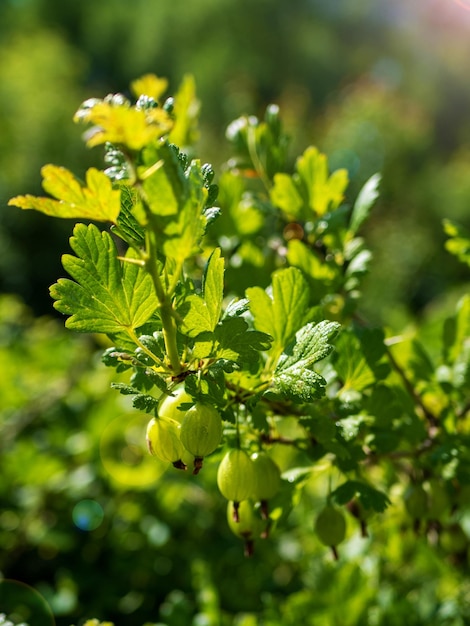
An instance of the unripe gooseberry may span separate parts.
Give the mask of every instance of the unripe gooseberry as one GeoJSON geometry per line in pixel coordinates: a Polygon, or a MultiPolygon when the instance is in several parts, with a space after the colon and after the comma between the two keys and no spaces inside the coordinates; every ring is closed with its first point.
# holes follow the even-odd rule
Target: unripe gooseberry
{"type": "Polygon", "coordinates": [[[329,504],[319,513],[315,521],[314,529],[321,543],[332,548],[335,558],[339,558],[336,551],[336,546],[344,540],[346,533],[346,523],[345,518],[341,511],[329,504]]]}
{"type": "Polygon", "coordinates": [[[267,501],[276,495],[280,488],[281,480],[281,473],[279,468],[275,462],[264,452],[257,452],[251,455],[251,458],[255,472],[255,482],[253,488],[252,499],[261,503],[261,514],[266,520],[268,516],[268,508],[267,501]]]}
{"type": "Polygon", "coordinates": [[[407,489],[404,496],[405,507],[410,516],[415,520],[420,519],[426,516],[428,507],[428,496],[423,487],[419,484],[414,484],[407,489]]]}
{"type": "Polygon", "coordinates": [[[202,459],[206,456],[214,451],[220,443],[222,436],[222,420],[217,410],[213,406],[197,403],[186,412],[181,423],[180,434],[180,438],[183,445],[194,457],[194,474],[198,473],[202,466],[202,459]]]}
{"type": "Polygon", "coordinates": [[[186,392],[183,383],[173,389],[170,395],[166,395],[160,400],[157,411],[158,416],[175,420],[181,424],[185,414],[185,411],[181,409],[181,406],[185,404],[191,405],[195,404],[193,398],[186,392]]]}
{"type": "Polygon", "coordinates": [[[233,501],[233,513],[234,521],[238,523],[238,510],[240,502],[251,497],[256,481],[256,477],[253,462],[245,451],[238,449],[230,449],[223,458],[219,466],[217,476],[217,483],[220,491],[225,498],[233,501]]]}
{"type": "Polygon", "coordinates": [[[152,418],[148,424],[146,434],[147,445],[150,453],[164,461],[172,463],[176,468],[185,470],[187,465],[181,460],[185,452],[185,448],[181,442],[179,434],[180,426],[177,421],[164,418],[152,418]]]}
{"type": "Polygon", "coordinates": [[[263,523],[256,510],[251,500],[244,500],[239,503],[238,510],[238,522],[234,520],[233,513],[233,501],[229,501],[227,507],[227,520],[230,530],[238,537],[242,538],[245,543],[245,555],[250,557],[253,553],[254,545],[254,539],[260,536],[263,530],[263,523]]]}

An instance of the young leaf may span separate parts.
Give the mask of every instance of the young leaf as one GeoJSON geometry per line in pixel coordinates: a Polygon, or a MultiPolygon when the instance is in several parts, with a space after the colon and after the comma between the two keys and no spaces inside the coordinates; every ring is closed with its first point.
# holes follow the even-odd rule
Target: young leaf
{"type": "Polygon", "coordinates": [[[24,209],[34,209],[53,217],[83,219],[116,223],[121,207],[119,190],[113,190],[111,181],[105,174],[94,168],[90,168],[86,174],[86,185],[82,186],[70,171],[65,168],[48,164],[41,169],[44,190],[56,199],[28,195],[15,197],[9,200],[8,204],[24,209]]]}
{"type": "Polygon", "coordinates": [[[372,175],[364,185],[358,195],[352,210],[349,227],[349,230],[354,234],[356,234],[361,225],[367,218],[373,205],[379,194],[378,187],[381,180],[381,175],[377,173],[372,175]]]}
{"type": "Polygon", "coordinates": [[[142,152],[143,165],[138,168],[138,173],[143,179],[142,187],[148,207],[153,214],[159,216],[172,216],[182,209],[188,196],[188,183],[176,151],[167,143],[147,146],[142,152]]]}
{"type": "Polygon", "coordinates": [[[159,400],[148,394],[141,393],[140,390],[130,385],[123,383],[111,383],[111,387],[119,391],[123,395],[133,395],[133,406],[137,409],[149,413],[153,411],[158,407],[159,400]]]}
{"type": "Polygon", "coordinates": [[[337,322],[323,321],[315,325],[311,322],[298,331],[294,343],[286,353],[282,355],[275,370],[272,383],[274,391],[278,391],[287,398],[295,401],[308,402],[323,395],[326,382],[322,377],[311,369],[314,364],[324,358],[333,350],[333,346],[329,343],[339,331],[340,326],[337,322]]]}
{"type": "Polygon", "coordinates": [[[296,220],[301,218],[301,212],[303,205],[303,201],[298,189],[292,177],[284,173],[277,173],[274,177],[274,185],[271,191],[271,200],[273,204],[282,210],[288,220],[296,220]]]}
{"type": "Polygon", "coordinates": [[[138,151],[154,141],[164,136],[171,130],[172,120],[166,111],[160,107],[150,108],[145,110],[132,107],[124,97],[118,95],[104,100],[89,100],[84,102],[74,116],[74,121],[94,124],[87,134],[87,144],[89,148],[108,142],[120,146],[126,146],[129,150],[138,151]]]}
{"type": "Polygon", "coordinates": [[[337,208],[343,199],[344,193],[348,183],[348,175],[347,170],[343,169],[336,170],[329,177],[328,172],[328,164],[326,155],[320,153],[317,148],[310,146],[298,160],[296,166],[300,180],[300,184],[308,200],[308,205],[311,211],[318,216],[322,216],[328,211],[337,208]]]}
{"type": "Polygon", "coordinates": [[[209,331],[214,331],[219,321],[221,313],[223,293],[224,260],[221,256],[220,248],[216,248],[211,255],[207,265],[203,283],[203,290],[202,297],[196,294],[190,295],[186,300],[182,308],[189,307],[187,312],[179,311],[183,318],[183,326],[182,331],[187,335],[194,338],[202,332],[209,331]]]}
{"type": "Polygon", "coordinates": [[[169,136],[169,141],[181,147],[190,146],[194,144],[198,137],[197,127],[200,104],[196,96],[196,89],[194,77],[186,74],[175,96],[173,113],[175,118],[174,125],[169,136]]]}
{"type": "Polygon", "coordinates": [[[63,266],[76,282],[68,279],[60,279],[50,289],[52,297],[57,301],[53,304],[58,311],[71,316],[66,321],[66,327],[82,332],[98,332],[110,334],[123,332],[130,333],[145,324],[156,310],[158,304],[150,276],[140,267],[133,263],[123,263],[118,260],[118,255],[114,242],[108,233],[99,231],[96,226],[77,224],[74,229],[74,235],[71,239],[71,246],[77,256],[63,255],[63,266]]]}
{"type": "Polygon", "coordinates": [[[163,245],[165,255],[180,264],[199,250],[200,243],[208,221],[208,217],[205,213],[205,207],[208,196],[208,190],[204,185],[204,179],[201,166],[199,161],[192,161],[186,174],[189,187],[187,200],[165,230],[166,239],[163,245]]]}
{"type": "Polygon", "coordinates": [[[272,297],[259,287],[248,288],[246,293],[250,303],[250,309],[253,316],[255,328],[273,337],[273,349],[280,351],[293,340],[297,329],[305,323],[309,307],[309,287],[301,271],[294,267],[290,267],[273,273],[272,290],[272,297]]]}
{"type": "Polygon", "coordinates": [[[168,80],[165,78],[160,78],[153,74],[149,73],[131,82],[131,88],[132,92],[137,98],[144,95],[154,99],[156,101],[158,101],[168,88],[168,80]]]}

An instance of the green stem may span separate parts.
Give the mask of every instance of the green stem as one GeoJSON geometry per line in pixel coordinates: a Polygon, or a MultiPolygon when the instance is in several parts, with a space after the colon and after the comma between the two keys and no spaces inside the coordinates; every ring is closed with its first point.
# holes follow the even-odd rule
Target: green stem
{"type": "Polygon", "coordinates": [[[162,361],[150,350],[141,342],[135,333],[133,329],[128,329],[127,331],[129,336],[134,343],[150,358],[151,358],[158,368],[162,369],[166,369],[162,361]]]}
{"type": "Polygon", "coordinates": [[[156,234],[150,222],[149,228],[146,233],[147,243],[147,255],[145,261],[145,267],[152,279],[157,297],[159,301],[159,308],[164,341],[167,355],[172,370],[175,376],[181,372],[181,365],[177,346],[176,335],[176,326],[171,297],[165,290],[161,281],[157,264],[157,249],[156,234]]]}

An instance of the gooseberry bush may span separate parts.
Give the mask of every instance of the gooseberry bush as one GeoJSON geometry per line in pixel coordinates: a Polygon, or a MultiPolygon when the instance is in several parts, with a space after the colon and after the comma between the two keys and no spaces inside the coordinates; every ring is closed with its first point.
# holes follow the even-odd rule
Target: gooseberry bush
{"type": "MultiPolygon", "coordinates": [[[[380,174],[372,175],[354,200],[348,197],[348,173],[343,168],[330,173],[327,157],[311,145],[292,164],[278,106],[268,105],[263,118],[241,117],[228,126],[227,137],[234,153],[218,175],[195,155],[199,107],[192,78],[185,78],[174,97],[165,97],[168,82],[151,74],[132,82],[133,100],[119,93],[83,102],[74,119],[85,126],[87,146],[104,148],[104,169],[89,168],[83,182],[62,166],[47,165],[41,170],[47,197],[21,196],[9,200],[11,205],[77,221],[70,243],[73,253],[63,255],[63,266],[71,278],[61,278],[49,289],[56,309],[67,316],[65,324],[71,330],[105,335],[110,340],[102,361],[120,375],[115,390],[132,398],[134,408],[149,415],[147,431],[142,434],[142,446],[170,471],[191,473],[196,481],[207,463],[217,464],[217,487],[227,502],[227,523],[252,555],[255,543],[279,532],[312,475],[323,475],[321,505],[312,507],[309,527],[337,559],[339,546],[356,523],[358,534],[367,535],[370,517],[385,512],[392,500],[408,512],[409,524],[457,558],[466,557],[466,531],[461,522],[470,494],[470,296],[462,296],[455,310],[427,347],[417,329],[398,335],[367,323],[360,311],[361,284],[372,257],[360,232],[378,196],[380,174]]],[[[470,240],[457,224],[445,221],[448,251],[470,266],[470,240]]]]}

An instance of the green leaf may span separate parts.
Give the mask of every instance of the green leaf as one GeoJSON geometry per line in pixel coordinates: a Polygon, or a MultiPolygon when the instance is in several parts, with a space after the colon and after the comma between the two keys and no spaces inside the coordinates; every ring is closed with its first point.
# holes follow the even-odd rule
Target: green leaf
{"type": "Polygon", "coordinates": [[[470,266],[470,233],[454,222],[448,219],[444,219],[443,222],[445,232],[449,237],[445,244],[446,249],[452,254],[453,254],[462,262],[470,266]]]}
{"type": "Polygon", "coordinates": [[[143,179],[142,187],[147,205],[152,213],[158,216],[173,216],[183,207],[188,195],[188,184],[176,151],[167,143],[147,146],[143,152],[144,165],[139,168],[138,173],[143,179]]]}
{"type": "Polygon", "coordinates": [[[391,502],[387,495],[365,483],[358,481],[351,480],[344,483],[330,494],[331,499],[337,503],[342,505],[347,503],[357,496],[365,510],[373,510],[377,512],[383,512],[391,502]]]}
{"type": "Polygon", "coordinates": [[[111,383],[111,387],[119,391],[123,395],[132,395],[134,396],[132,404],[137,409],[149,413],[155,410],[158,406],[159,400],[150,395],[141,393],[138,389],[130,385],[123,383],[111,383]]]}
{"type": "Polygon", "coordinates": [[[209,331],[214,331],[220,319],[223,296],[224,260],[221,256],[220,248],[216,248],[211,255],[207,264],[203,282],[203,290],[202,297],[196,294],[190,295],[178,312],[183,317],[183,323],[182,332],[191,337],[195,337],[202,332],[209,331]],[[188,312],[183,312],[186,307],[188,312]]]}
{"type": "Polygon", "coordinates": [[[130,333],[145,324],[156,310],[158,303],[154,293],[152,279],[143,269],[134,263],[119,261],[115,245],[110,235],[106,232],[101,232],[95,225],[76,224],[71,242],[71,246],[77,256],[63,255],[63,266],[76,282],[68,279],[61,279],[50,288],[51,296],[57,301],[53,304],[58,311],[70,316],[66,322],[66,327],[82,332],[98,332],[110,334],[123,332],[130,333]]]}
{"type": "Polygon", "coordinates": [[[346,331],[341,334],[337,341],[336,346],[338,358],[335,362],[335,368],[340,379],[343,384],[342,392],[350,390],[361,391],[372,385],[375,381],[375,377],[374,373],[368,364],[362,352],[360,340],[350,331],[346,331]]]}
{"type": "Polygon", "coordinates": [[[28,195],[15,197],[9,200],[8,204],[24,209],[34,209],[50,216],[64,218],[87,219],[87,220],[116,222],[121,208],[120,191],[113,189],[110,179],[102,172],[94,168],[88,169],[86,173],[86,185],[82,186],[70,171],[65,168],[48,164],[41,169],[44,190],[56,199],[28,195]]]}
{"type": "Polygon", "coordinates": [[[272,283],[272,297],[259,287],[248,288],[246,294],[250,302],[250,309],[254,319],[254,325],[256,329],[273,337],[273,350],[281,350],[294,339],[297,329],[305,323],[309,308],[309,290],[308,285],[300,270],[290,267],[274,272],[272,283]]]}
{"type": "Polygon", "coordinates": [[[175,118],[174,125],[170,133],[169,138],[170,142],[182,147],[193,145],[198,138],[198,117],[200,108],[200,104],[196,96],[196,87],[193,75],[185,75],[174,98],[174,105],[173,114],[175,118]]]}
{"type": "Polygon", "coordinates": [[[94,124],[87,134],[87,147],[92,147],[109,142],[115,145],[123,145],[132,151],[138,151],[166,135],[172,127],[172,121],[168,113],[161,107],[152,107],[145,110],[130,106],[129,102],[118,96],[117,98],[109,97],[105,100],[89,99],[82,104],[74,116],[74,121],[94,124]]]}
{"type": "Polygon", "coordinates": [[[346,169],[338,169],[329,176],[328,171],[328,164],[326,155],[320,153],[317,148],[311,146],[298,158],[296,166],[302,190],[308,202],[308,206],[313,213],[318,216],[322,216],[328,211],[336,209],[342,201],[344,196],[344,192],[348,184],[348,174],[346,169]]]}
{"type": "Polygon", "coordinates": [[[208,195],[208,189],[206,188],[201,166],[199,161],[193,160],[190,165],[187,172],[188,188],[188,196],[181,208],[168,224],[165,230],[166,239],[163,245],[165,255],[178,263],[182,263],[188,258],[199,251],[201,240],[204,234],[209,216],[205,214],[205,206],[208,195]]]}
{"type": "Polygon", "coordinates": [[[300,219],[303,202],[302,198],[291,176],[284,173],[277,173],[274,177],[274,184],[270,195],[272,203],[280,208],[287,218],[291,220],[300,219]]]}
{"type": "Polygon", "coordinates": [[[294,239],[288,242],[288,248],[287,259],[289,264],[300,269],[308,277],[311,288],[312,296],[318,301],[331,290],[337,275],[337,270],[330,264],[321,260],[306,244],[299,240],[294,239]]]}
{"type": "Polygon", "coordinates": [[[282,173],[274,176],[274,185],[271,192],[271,201],[281,209],[287,219],[310,219],[323,216],[329,211],[336,210],[343,200],[345,190],[348,184],[348,174],[346,169],[338,169],[329,176],[327,156],[320,153],[316,147],[310,146],[305,151],[296,161],[296,171],[292,177],[282,173]]]}
{"type": "Polygon", "coordinates": [[[356,396],[360,399],[360,393],[388,374],[390,369],[388,362],[385,358],[386,351],[382,329],[355,327],[342,333],[338,339],[336,346],[337,350],[335,355],[334,364],[339,380],[344,384],[340,392],[342,400],[349,401],[356,396]]]}
{"type": "Polygon", "coordinates": [[[272,383],[274,391],[278,391],[287,398],[295,401],[308,402],[323,395],[326,382],[323,377],[310,369],[314,364],[327,356],[334,349],[330,342],[339,331],[340,326],[337,322],[323,321],[315,325],[311,322],[299,330],[296,334],[295,342],[286,353],[282,355],[275,370],[272,383]]]}
{"type": "Polygon", "coordinates": [[[273,381],[274,390],[284,396],[286,399],[299,402],[309,402],[324,395],[324,389],[326,385],[325,379],[320,375],[297,364],[294,364],[288,368],[275,374],[273,381]]]}
{"type": "Polygon", "coordinates": [[[214,333],[201,333],[196,339],[193,354],[196,358],[210,358],[223,359],[239,363],[256,363],[259,359],[259,353],[269,349],[271,342],[270,336],[261,332],[250,330],[246,321],[240,317],[233,317],[225,319],[216,326],[214,333]]]}
{"type": "Polygon", "coordinates": [[[135,209],[140,203],[137,192],[131,187],[124,185],[121,188],[121,209],[117,221],[117,225],[113,228],[113,232],[119,236],[130,245],[138,247],[143,246],[145,239],[145,233],[143,229],[140,225],[134,214],[135,209]]]}
{"type": "Polygon", "coordinates": [[[361,225],[368,217],[372,207],[379,194],[378,188],[381,180],[381,175],[377,173],[369,178],[360,191],[354,204],[350,219],[349,230],[354,234],[356,234],[361,225]]]}

